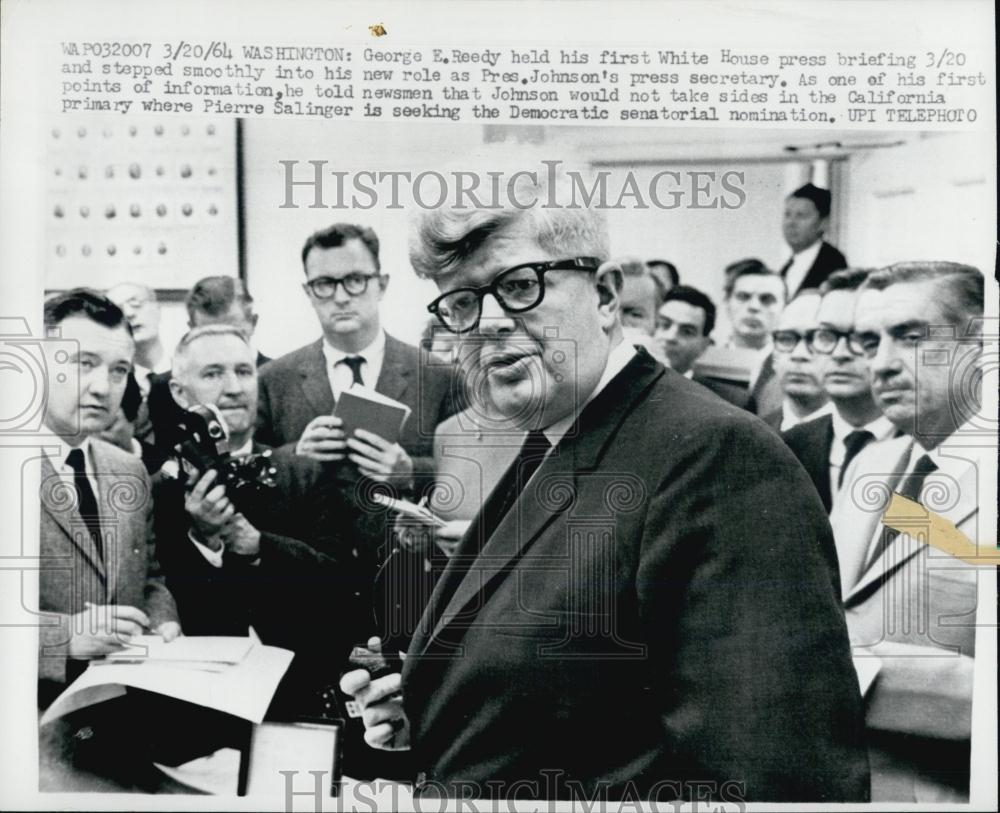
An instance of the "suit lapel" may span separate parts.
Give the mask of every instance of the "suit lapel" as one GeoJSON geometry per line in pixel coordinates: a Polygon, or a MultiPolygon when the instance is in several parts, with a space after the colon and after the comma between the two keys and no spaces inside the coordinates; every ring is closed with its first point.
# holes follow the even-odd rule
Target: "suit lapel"
{"type": "Polygon", "coordinates": [[[145,515],[142,509],[145,500],[152,499],[152,494],[144,493],[145,485],[139,477],[115,471],[115,466],[108,461],[103,452],[102,443],[91,441],[91,448],[98,488],[97,498],[101,520],[105,569],[108,575],[107,590],[109,603],[116,603],[117,586],[128,580],[127,569],[131,559],[129,549],[137,535],[134,525],[138,517],[145,515]],[[133,496],[140,502],[133,503],[133,496]]]}
{"type": "MultiPolygon", "coordinates": [[[[871,590],[918,553],[925,547],[924,543],[906,533],[900,533],[872,565],[866,569],[855,586],[846,597],[845,604],[855,604],[867,597],[871,590]]],[[[970,466],[963,474],[956,487],[958,491],[956,503],[948,510],[934,512],[956,526],[960,526],[976,513],[978,496],[975,466],[970,466]]],[[[892,470],[898,474],[892,483],[892,489],[898,488],[910,456],[910,444],[903,455],[892,470]]],[[[927,509],[922,509],[922,515],[913,517],[921,525],[927,509]]],[[[881,534],[881,515],[876,526],[881,534]]],[[[876,533],[874,529],[869,539],[876,533]]]]}
{"type": "Polygon", "coordinates": [[[409,381],[412,371],[406,363],[404,356],[402,343],[387,334],[383,362],[379,377],[375,387],[376,391],[395,400],[401,400],[409,385],[409,381]]]}
{"type": "MultiPolygon", "coordinates": [[[[416,636],[410,651],[415,654],[423,654],[456,617],[464,615],[475,607],[476,600],[506,574],[533,542],[575,502],[579,477],[594,470],[623,421],[641,395],[665,372],[646,352],[641,351],[583,411],[562,441],[549,454],[489,539],[481,540],[481,518],[488,512],[485,506],[476,517],[432,595],[425,620],[435,624],[427,639],[416,636]],[[460,557],[468,564],[470,556],[476,558],[473,567],[463,566],[460,557]]],[[[499,497],[494,490],[486,505],[499,497]]]]}
{"type": "Polygon", "coordinates": [[[817,443],[810,445],[811,460],[810,465],[817,474],[816,480],[820,494],[827,508],[828,514],[832,503],[832,497],[835,486],[830,480],[830,454],[834,440],[833,421],[831,415],[826,415],[821,418],[816,428],[817,443]]]}
{"type": "Polygon", "coordinates": [[[331,414],[334,407],[333,393],[330,386],[325,357],[323,353],[323,339],[319,340],[309,347],[309,351],[299,364],[300,385],[314,415],[325,414],[331,414]]]}
{"type": "Polygon", "coordinates": [[[40,492],[41,510],[54,521],[95,569],[104,581],[106,577],[105,565],[89,534],[77,507],[77,500],[75,488],[64,481],[55,470],[47,456],[42,456],[40,492]]]}

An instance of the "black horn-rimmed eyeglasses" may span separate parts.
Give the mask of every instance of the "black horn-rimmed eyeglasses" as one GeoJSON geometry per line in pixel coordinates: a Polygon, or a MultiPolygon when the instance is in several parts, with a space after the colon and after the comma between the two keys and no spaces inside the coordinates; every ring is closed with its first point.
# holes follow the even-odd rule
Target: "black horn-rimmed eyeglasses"
{"type": "Polygon", "coordinates": [[[482,302],[486,294],[491,294],[507,313],[524,313],[538,306],[545,297],[545,272],[556,270],[594,271],[600,266],[600,260],[593,257],[580,257],[565,260],[524,263],[505,270],[496,275],[488,285],[477,287],[463,287],[444,293],[427,306],[429,312],[435,315],[446,329],[457,334],[469,332],[478,326],[482,313],[482,302]]]}

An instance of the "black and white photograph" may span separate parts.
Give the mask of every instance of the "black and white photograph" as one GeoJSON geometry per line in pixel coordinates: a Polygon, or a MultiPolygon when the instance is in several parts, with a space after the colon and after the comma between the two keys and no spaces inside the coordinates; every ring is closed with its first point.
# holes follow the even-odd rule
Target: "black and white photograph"
{"type": "Polygon", "coordinates": [[[0,805],[6,809],[364,810],[747,809],[997,809],[997,213],[994,6],[983,3],[811,2],[262,3],[167,7],[163,4],[3,2],[3,39],[0,493],[4,523],[0,597],[4,735],[0,805]]]}

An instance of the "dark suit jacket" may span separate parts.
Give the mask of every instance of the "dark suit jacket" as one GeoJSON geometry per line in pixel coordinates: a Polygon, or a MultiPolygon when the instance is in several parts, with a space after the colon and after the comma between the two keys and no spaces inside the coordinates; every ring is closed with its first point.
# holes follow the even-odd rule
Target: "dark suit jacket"
{"type": "Polygon", "coordinates": [[[808,422],[793,427],[782,434],[782,438],[809,474],[828,513],[832,506],[832,493],[829,464],[830,453],[834,438],[832,417],[828,414],[808,422]]]}
{"type": "MultiPolygon", "coordinates": [[[[788,292],[789,299],[793,298],[798,290],[817,288],[835,271],[849,267],[845,257],[836,247],[826,241],[822,241],[820,249],[814,262],[797,290],[788,292]]],[[[783,271],[782,276],[786,276],[783,271]]]]}
{"type": "Polygon", "coordinates": [[[863,746],[861,702],[840,604],[839,578],[830,574],[822,545],[833,546],[829,523],[804,471],[784,445],[756,420],[640,353],[584,410],[576,424],[546,459],[490,538],[482,541],[477,518],[439,581],[403,666],[403,693],[416,759],[426,770],[430,788],[458,794],[461,781],[524,795],[555,798],[605,789],[612,800],[627,792],[661,800],[692,793],[672,782],[715,781],[714,796],[726,796],[722,782],[742,782],[741,797],[751,801],[819,800],[860,801],[868,798],[868,768],[863,746]],[[472,570],[462,571],[463,557],[478,557],[472,570]]]}
{"type": "Polygon", "coordinates": [[[693,380],[709,389],[717,395],[737,407],[753,412],[755,411],[755,403],[753,398],[745,387],[742,387],[709,377],[694,375],[693,380]]]}
{"type": "Polygon", "coordinates": [[[41,460],[40,575],[39,609],[45,614],[40,628],[39,679],[45,684],[39,698],[54,699],[54,691],[67,680],[68,625],[70,616],[85,610],[84,603],[130,605],[146,611],[153,627],[178,618],[175,602],[164,583],[157,557],[149,476],[136,457],[94,437],[90,440],[94,470],[98,485],[97,501],[104,539],[103,556],[96,549],[77,510],[74,488],[65,484],[45,456],[41,460]]]}
{"type": "MultiPolygon", "coordinates": [[[[433,472],[433,438],[436,425],[454,413],[454,374],[451,366],[441,361],[436,366],[428,353],[428,362],[422,365],[419,350],[387,335],[383,365],[375,389],[382,394],[406,404],[413,411],[403,428],[400,443],[413,460],[418,482],[433,472]]],[[[322,348],[322,338],[312,343],[272,361],[260,371],[259,405],[256,437],[263,443],[275,447],[295,444],[310,421],[318,415],[333,413],[334,402],[322,348]]]]}

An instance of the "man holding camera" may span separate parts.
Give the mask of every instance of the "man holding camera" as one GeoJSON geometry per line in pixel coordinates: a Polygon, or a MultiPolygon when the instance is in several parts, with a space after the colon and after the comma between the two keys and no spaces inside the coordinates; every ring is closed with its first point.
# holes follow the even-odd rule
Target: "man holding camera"
{"type": "MultiPolygon", "coordinates": [[[[164,567],[188,634],[245,635],[251,625],[265,643],[289,648],[297,653],[292,669],[295,686],[317,692],[350,651],[349,630],[336,606],[340,596],[337,565],[324,531],[308,522],[313,512],[302,487],[302,467],[293,455],[276,451],[270,456],[274,484],[240,503],[222,479],[219,466],[193,472],[189,464],[168,466],[156,484],[157,526],[171,543],[161,551],[164,567]]],[[[194,328],[181,339],[173,360],[171,391],[180,407],[214,406],[225,423],[230,457],[240,460],[267,450],[253,439],[257,405],[257,371],[254,352],[240,328],[219,324],[194,328]]],[[[298,705],[315,712],[317,697],[298,705]]]]}

